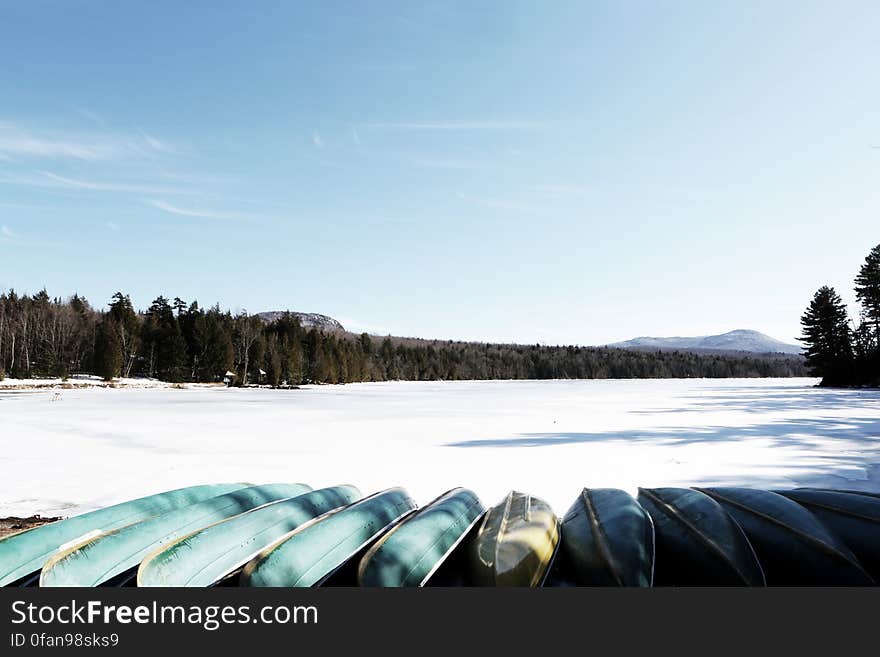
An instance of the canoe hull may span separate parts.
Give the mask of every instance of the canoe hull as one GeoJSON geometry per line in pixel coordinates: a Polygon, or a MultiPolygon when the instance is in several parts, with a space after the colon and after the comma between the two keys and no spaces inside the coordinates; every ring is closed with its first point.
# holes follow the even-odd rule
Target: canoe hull
{"type": "Polygon", "coordinates": [[[207,525],[276,500],[294,496],[310,490],[308,486],[301,484],[268,484],[260,486],[253,486],[222,495],[112,531],[100,533],[53,555],[45,564],[40,574],[40,586],[96,586],[110,582],[120,576],[127,580],[126,572],[136,568],[142,559],[158,548],[207,525]]]}
{"type": "Polygon", "coordinates": [[[394,488],[368,497],[338,510],[332,511],[296,529],[266,548],[243,568],[240,582],[242,586],[278,587],[301,587],[318,585],[404,516],[416,508],[416,504],[402,488],[394,488]]]}
{"type": "Polygon", "coordinates": [[[32,580],[34,573],[38,573],[50,556],[62,546],[92,531],[108,531],[145,520],[167,512],[201,502],[212,497],[244,488],[247,484],[231,483],[192,486],[147,496],[37,527],[0,539],[0,586],[15,585],[32,580]]]}
{"type": "Polygon", "coordinates": [[[338,486],[310,492],[262,506],[208,526],[184,537],[172,544],[150,554],[140,564],[137,577],[138,586],[176,586],[191,587],[212,586],[240,568],[275,540],[318,516],[356,501],[361,494],[354,486],[338,486]]]}
{"type": "Polygon", "coordinates": [[[541,586],[549,572],[559,544],[559,522],[551,507],[541,499],[513,490],[505,499],[486,513],[470,550],[470,583],[479,586],[527,587],[541,586]]]}
{"type": "Polygon", "coordinates": [[[831,532],[807,509],[786,497],[770,491],[734,487],[700,489],[720,503],[742,528],[748,537],[765,571],[768,584],[772,586],[810,586],[823,585],[846,586],[872,585],[873,581],[843,542],[831,532]]]}
{"type": "Polygon", "coordinates": [[[649,514],[627,492],[617,489],[584,489],[563,518],[558,563],[560,570],[571,584],[582,586],[622,586],[651,587],[653,580],[655,544],[653,523],[649,514]]]}
{"type": "Polygon", "coordinates": [[[477,519],[483,514],[484,508],[478,497],[471,491],[459,487],[446,493],[384,535],[364,556],[358,568],[358,583],[363,586],[397,587],[410,586],[422,586],[442,563],[477,519]]]}
{"type": "Polygon", "coordinates": [[[830,490],[793,490],[789,491],[776,491],[806,508],[845,543],[875,582],[880,582],[880,496],[868,496],[861,494],[830,490]]]}
{"type": "Polygon", "coordinates": [[[656,489],[639,489],[638,502],[651,516],[655,530],[656,548],[654,579],[654,586],[765,586],[766,582],[761,566],[749,541],[740,527],[715,500],[700,491],[684,488],[660,488],[656,489]]]}

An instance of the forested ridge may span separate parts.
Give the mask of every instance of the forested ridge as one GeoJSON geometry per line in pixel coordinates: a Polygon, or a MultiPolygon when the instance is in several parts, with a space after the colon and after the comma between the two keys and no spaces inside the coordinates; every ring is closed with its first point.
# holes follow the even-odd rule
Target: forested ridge
{"type": "Polygon", "coordinates": [[[136,311],[128,295],[115,293],[106,311],[95,309],[84,297],[51,298],[45,290],[33,295],[20,295],[12,290],[0,295],[0,375],[21,378],[94,374],[107,378],[145,376],[172,382],[217,382],[231,373],[234,384],[296,385],[304,383],[338,383],[397,380],[548,379],[734,377],[804,376],[802,358],[752,354],[702,354],[683,351],[649,351],[594,347],[499,344],[384,337],[305,329],[293,315],[285,314],[268,323],[257,316],[221,310],[218,304],[207,308],[175,298],[157,297],[145,311],[136,311]]]}

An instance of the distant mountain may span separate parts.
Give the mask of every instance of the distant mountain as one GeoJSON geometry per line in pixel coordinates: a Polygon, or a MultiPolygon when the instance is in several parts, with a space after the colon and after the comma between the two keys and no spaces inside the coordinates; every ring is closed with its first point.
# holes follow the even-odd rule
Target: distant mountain
{"type": "Polygon", "coordinates": [[[780,341],[754,330],[738,329],[720,335],[689,337],[638,337],[622,342],[606,345],[610,347],[633,349],[657,349],[742,351],[764,353],[775,353],[800,354],[802,350],[800,346],[780,341]]]}
{"type": "MultiPolygon", "coordinates": [[[[291,315],[299,319],[301,325],[305,328],[314,328],[326,331],[345,331],[344,327],[335,319],[325,315],[314,313],[308,313],[289,311],[291,315]]],[[[268,323],[276,320],[282,317],[286,311],[267,311],[256,314],[264,321],[268,323]]]]}

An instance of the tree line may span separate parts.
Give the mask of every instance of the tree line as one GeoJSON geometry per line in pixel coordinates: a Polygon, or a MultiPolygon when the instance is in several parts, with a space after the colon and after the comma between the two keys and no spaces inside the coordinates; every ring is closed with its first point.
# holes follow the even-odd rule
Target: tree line
{"type": "Polygon", "coordinates": [[[50,298],[45,290],[29,297],[11,290],[0,295],[0,374],[20,378],[96,374],[108,381],[118,377],[149,377],[171,382],[215,382],[230,378],[237,385],[262,384],[275,386],[320,383],[407,380],[663,378],[709,377],[714,378],[804,376],[803,359],[755,355],[705,354],[677,351],[646,351],[596,347],[499,344],[383,337],[305,328],[290,312],[269,323],[245,312],[234,315],[216,305],[207,308],[175,298],[157,297],[146,310],[136,311],[129,296],[119,292],[113,296],[106,311],[94,309],[84,297],[50,298]]]}
{"type": "Polygon", "coordinates": [[[802,339],[806,346],[806,363],[813,375],[822,377],[822,386],[880,386],[880,244],[869,252],[859,270],[854,282],[855,297],[860,306],[858,322],[851,321],[845,302],[832,286],[822,286],[816,291],[801,319],[803,331],[802,339]]]}

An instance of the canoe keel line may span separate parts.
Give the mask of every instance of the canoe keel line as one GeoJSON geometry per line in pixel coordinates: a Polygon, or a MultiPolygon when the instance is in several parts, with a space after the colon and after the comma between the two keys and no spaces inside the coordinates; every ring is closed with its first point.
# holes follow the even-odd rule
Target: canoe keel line
{"type": "Polygon", "coordinates": [[[403,488],[391,488],[365,497],[349,484],[314,490],[304,484],[233,484],[202,485],[163,492],[50,523],[0,539],[0,586],[354,586],[393,587],[450,586],[598,586],[621,587],[680,586],[871,586],[880,583],[880,497],[877,493],[811,488],[771,491],[737,487],[639,489],[637,497],[616,488],[583,488],[561,519],[543,499],[515,490],[487,510],[473,490],[453,488],[420,508],[403,488]]]}

